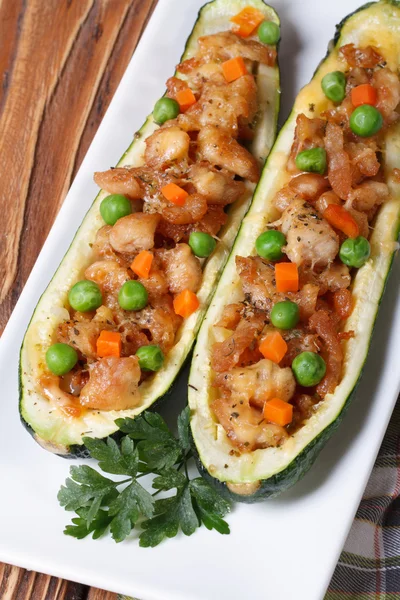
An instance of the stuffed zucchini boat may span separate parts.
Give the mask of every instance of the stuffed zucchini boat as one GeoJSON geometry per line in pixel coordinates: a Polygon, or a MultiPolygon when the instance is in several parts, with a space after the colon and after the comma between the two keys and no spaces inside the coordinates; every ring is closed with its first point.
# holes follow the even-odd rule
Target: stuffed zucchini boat
{"type": "Polygon", "coordinates": [[[302,89],[267,161],[251,207],[244,220],[196,341],[189,383],[192,434],[200,468],[222,491],[235,500],[252,502],[276,495],[294,484],[309,469],[321,449],[339,423],[357,385],[367,355],[376,316],[397,244],[400,209],[400,77],[400,4],[382,1],[364,6],[341,23],[327,55],[306,87],[302,89]]]}
{"type": "Polygon", "coordinates": [[[83,435],[102,438],[116,432],[115,418],[138,416],[168,391],[188,355],[259,178],[261,167],[275,139],[279,97],[279,73],[276,60],[276,45],[279,39],[279,21],[275,11],[261,0],[214,0],[202,8],[174,76],[167,80],[167,94],[161,98],[115,169],[95,174],[95,181],[102,189],[87,214],[57,272],[38,303],[26,333],[20,355],[20,416],[34,437],[46,449],[62,455],[81,454],[83,435]]]}

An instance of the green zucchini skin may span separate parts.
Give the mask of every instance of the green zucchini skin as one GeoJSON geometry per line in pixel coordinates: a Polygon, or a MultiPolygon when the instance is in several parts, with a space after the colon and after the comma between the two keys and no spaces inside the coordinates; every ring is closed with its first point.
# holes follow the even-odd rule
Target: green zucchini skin
{"type": "MultiPolygon", "coordinates": [[[[336,45],[339,40],[343,27],[350,18],[351,18],[358,13],[361,12],[366,9],[375,4],[375,2],[371,1],[373,2],[368,2],[364,4],[342,19],[336,26],[336,28],[334,36],[332,41],[333,45],[336,45]]],[[[328,49],[328,54],[329,52],[329,47],[328,49]]]]}
{"type": "MultiPolygon", "coordinates": [[[[60,446],[58,447],[53,444],[48,444],[39,438],[36,432],[33,428],[24,418],[20,409],[19,414],[21,423],[27,432],[32,436],[35,441],[45,449],[62,458],[69,459],[86,459],[90,458],[90,452],[84,444],[72,444],[67,447],[60,446]]],[[[158,410],[162,403],[173,393],[174,383],[169,389],[150,406],[148,410],[153,412],[158,410]]],[[[121,438],[121,433],[118,429],[116,432],[106,437],[110,437],[117,441],[121,438]]],[[[190,361],[190,354],[186,359],[181,369],[190,361]]],[[[21,369],[19,369],[19,387],[21,390],[21,377],[20,373],[21,369]]]]}
{"type": "MultiPolygon", "coordinates": [[[[197,449],[194,450],[196,463],[203,476],[227,499],[237,502],[248,503],[253,503],[277,496],[291,487],[295,484],[310,470],[321,451],[340,425],[348,410],[355,396],[362,377],[363,371],[362,369],[352,391],[347,398],[346,402],[336,420],[320,433],[292,462],[285,470],[262,482],[258,490],[253,494],[247,497],[236,494],[229,490],[226,483],[212,477],[202,464],[197,453],[197,449]]],[[[374,331],[375,327],[380,305],[389,279],[393,264],[394,254],[393,254],[389,270],[386,277],[385,284],[381,299],[376,311],[374,323],[374,331]]],[[[369,343],[368,352],[366,358],[367,359],[372,340],[373,335],[372,333],[369,343]]],[[[400,229],[396,235],[399,238],[400,229]]],[[[363,367],[364,368],[366,360],[365,359],[363,367]]]]}
{"type": "MultiPolygon", "coordinates": [[[[196,444],[196,435],[200,425],[193,425],[196,412],[199,406],[196,400],[191,404],[191,395],[196,396],[189,389],[189,404],[192,409],[191,431],[192,437],[192,449],[198,469],[204,478],[217,489],[219,493],[227,499],[232,501],[252,504],[277,496],[291,487],[296,483],[307,473],[314,463],[322,449],[340,425],[354,397],[361,378],[370,347],[379,309],[389,277],[391,271],[396,250],[393,243],[393,251],[387,253],[388,263],[382,275],[382,288],[380,296],[376,303],[375,312],[371,311],[371,333],[366,344],[366,352],[360,368],[357,373],[353,384],[333,421],[317,433],[313,439],[296,455],[285,463],[283,468],[270,475],[265,479],[259,478],[257,488],[251,493],[236,493],[230,489],[229,482],[224,480],[220,464],[216,471],[221,474],[221,479],[213,475],[215,468],[211,469],[210,453],[206,455],[210,469],[203,464],[201,456],[204,439],[196,444]]],[[[355,15],[360,13],[375,5],[391,5],[396,9],[400,8],[400,2],[396,0],[382,0],[378,3],[371,2],[364,5],[346,17],[337,26],[333,42],[329,45],[326,57],[320,63],[314,74],[318,71],[325,59],[339,42],[344,25],[355,15]]],[[[400,226],[400,215],[398,211],[394,224],[392,242],[399,240],[400,226]]],[[[280,151],[279,140],[285,129],[284,125],[267,160],[265,170],[274,159],[274,148],[277,147],[280,151]]],[[[288,117],[287,124],[289,124],[295,116],[294,111],[288,117]]],[[[253,480],[243,479],[243,483],[252,483],[253,480]]],[[[201,348],[195,347],[195,353],[201,353],[201,348]]],[[[240,485],[240,480],[235,477],[235,483],[240,485]]],[[[238,249],[233,246],[232,255],[238,249]]],[[[206,314],[204,326],[206,328],[207,318],[206,314]]],[[[236,242],[236,246],[240,236],[240,230],[236,242]]],[[[264,196],[268,195],[266,189],[264,196]]],[[[400,14],[396,18],[400,19],[400,14]]],[[[203,427],[208,425],[203,423],[203,427]]]]}
{"type": "MultiPolygon", "coordinates": [[[[310,470],[322,449],[338,428],[346,414],[354,398],[362,377],[363,369],[362,369],[354,386],[337,418],[314,439],[283,471],[263,481],[257,491],[248,496],[237,494],[229,490],[226,483],[212,476],[202,463],[191,431],[191,446],[197,468],[201,474],[225,499],[236,502],[251,504],[275,497],[279,495],[294,485],[310,470]]],[[[393,265],[395,252],[393,252],[389,269],[386,276],[384,288],[379,304],[376,310],[373,328],[375,330],[376,322],[380,307],[393,265]]],[[[369,341],[368,352],[363,367],[367,358],[373,336],[373,332],[369,341]]],[[[400,235],[400,222],[396,233],[398,240],[400,235]]]]}
{"type": "Polygon", "coordinates": [[[192,436],[192,449],[197,467],[203,478],[207,480],[224,498],[230,501],[252,504],[276,497],[297,483],[310,469],[314,463],[322,449],[339,426],[349,407],[361,378],[361,374],[352,392],[349,396],[339,416],[310,443],[284,470],[269,478],[261,481],[259,488],[252,495],[243,495],[232,492],[228,487],[226,483],[212,476],[202,463],[192,436]]]}
{"type": "MultiPolygon", "coordinates": [[[[28,381],[26,356],[29,351],[31,344],[27,335],[31,326],[35,327],[35,312],[29,324],[21,347],[19,369],[19,412],[21,422],[30,435],[45,449],[65,458],[88,458],[88,452],[83,444],[64,439],[75,437],[64,434],[63,441],[50,431],[48,423],[44,426],[40,422],[40,416],[32,418],[32,407],[26,408],[34,402],[29,397],[32,392],[32,388],[28,381]]],[[[199,35],[213,32],[206,28],[213,25],[213,17],[222,24],[221,29],[226,28],[229,16],[234,14],[250,3],[264,11],[267,17],[279,23],[279,18],[273,9],[263,0],[211,0],[200,9],[192,30],[186,41],[181,61],[193,52],[193,45],[199,35]]],[[[277,123],[279,108],[279,70],[277,65],[274,69],[274,76],[260,72],[260,85],[262,90],[268,90],[267,98],[271,99],[271,89],[274,97],[271,107],[260,124],[259,131],[265,132],[264,139],[260,138],[258,147],[254,147],[254,156],[265,156],[276,136],[277,123]],[[267,125],[268,131],[264,130],[267,125]]],[[[200,318],[192,330],[193,336],[191,344],[184,347],[179,359],[173,359],[178,364],[171,377],[171,369],[163,382],[161,393],[144,406],[143,410],[156,410],[165,399],[171,396],[175,379],[190,358],[190,351],[201,322],[200,318]]],[[[90,435],[99,438],[120,436],[116,426],[113,421],[107,428],[107,433],[104,433],[104,425],[101,432],[94,429],[90,435]]],[[[130,159],[135,156],[137,140],[134,140],[120,160],[119,165],[132,164],[130,159]]],[[[140,129],[141,139],[152,133],[153,121],[151,114],[140,129]]],[[[92,204],[65,255],[64,260],[72,249],[81,229],[93,208],[92,204]]],[[[215,283],[217,282],[227,258],[222,253],[221,263],[217,265],[215,283]]],[[[39,300],[38,307],[52,283],[56,279],[60,266],[39,300]]],[[[232,218],[232,230],[234,234],[230,246],[237,232],[237,219],[232,218]]],[[[101,202],[102,192],[98,193],[93,204],[101,202]]]]}
{"type": "MultiPolygon", "coordinates": [[[[52,444],[47,445],[47,443],[38,437],[37,433],[31,425],[26,420],[23,416],[21,408],[22,394],[22,368],[20,362],[18,375],[19,391],[20,396],[19,403],[20,408],[19,413],[21,423],[25,429],[39,445],[62,458],[69,459],[86,459],[90,458],[90,452],[84,444],[72,444],[67,447],[59,446],[52,444]]],[[[148,409],[151,412],[156,412],[165,401],[173,394],[177,377],[173,383],[148,409]]],[[[109,436],[118,442],[123,434],[117,429],[114,433],[101,439],[105,439],[109,436]]],[[[190,352],[186,358],[177,376],[184,370],[191,360],[192,353],[190,352]]]]}

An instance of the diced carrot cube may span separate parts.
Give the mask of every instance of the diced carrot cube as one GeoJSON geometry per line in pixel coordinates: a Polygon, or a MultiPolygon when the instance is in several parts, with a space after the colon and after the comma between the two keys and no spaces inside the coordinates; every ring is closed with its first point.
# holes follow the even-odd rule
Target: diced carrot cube
{"type": "Polygon", "coordinates": [[[106,330],[102,330],[96,344],[97,352],[97,356],[102,357],[113,356],[120,357],[121,353],[121,333],[106,330]]]}
{"type": "Polygon", "coordinates": [[[285,402],[278,398],[273,398],[264,403],[263,415],[265,419],[275,424],[279,425],[283,427],[291,422],[293,418],[293,407],[290,403],[285,402]]]}
{"type": "Polygon", "coordinates": [[[285,355],[287,351],[287,345],[281,334],[276,331],[268,334],[262,341],[259,347],[260,351],[264,357],[278,364],[282,360],[285,355]]]}
{"type": "Polygon", "coordinates": [[[151,252],[144,250],[139,253],[134,259],[130,266],[131,270],[139,277],[144,279],[148,279],[151,268],[153,259],[153,255],[151,252]]]}
{"type": "Polygon", "coordinates": [[[230,19],[237,26],[234,30],[234,32],[242,37],[249,37],[265,19],[265,15],[260,11],[251,6],[248,6],[244,8],[237,14],[230,19]]]}
{"type": "Polygon", "coordinates": [[[182,316],[183,318],[187,318],[193,313],[197,310],[200,304],[198,299],[196,295],[188,289],[181,291],[175,298],[173,302],[174,310],[176,314],[182,316]]]}
{"type": "Polygon", "coordinates": [[[299,287],[299,275],[297,265],[293,263],[287,262],[284,262],[275,264],[275,273],[276,287],[277,291],[282,292],[287,292],[291,291],[294,292],[298,291],[299,287]]]}
{"type": "Polygon", "coordinates": [[[377,91],[372,85],[368,84],[362,84],[355,87],[351,89],[351,100],[354,107],[357,107],[366,104],[370,105],[375,106],[377,102],[377,91]]]}
{"type": "Polygon", "coordinates": [[[242,57],[238,56],[228,60],[222,63],[222,68],[224,76],[227,82],[232,82],[244,75],[248,73],[246,66],[242,57]]]}
{"type": "Polygon", "coordinates": [[[169,183],[161,188],[162,193],[166,199],[178,206],[183,206],[189,194],[182,188],[174,183],[169,183]]]}
{"type": "Polygon", "coordinates": [[[176,100],[180,107],[181,112],[185,112],[189,107],[196,103],[196,98],[192,90],[188,87],[178,91],[175,96],[176,100]]]}
{"type": "Polygon", "coordinates": [[[332,226],[341,231],[350,238],[354,238],[359,236],[359,228],[358,224],[352,216],[343,206],[334,204],[329,204],[323,213],[323,216],[332,226]]]}

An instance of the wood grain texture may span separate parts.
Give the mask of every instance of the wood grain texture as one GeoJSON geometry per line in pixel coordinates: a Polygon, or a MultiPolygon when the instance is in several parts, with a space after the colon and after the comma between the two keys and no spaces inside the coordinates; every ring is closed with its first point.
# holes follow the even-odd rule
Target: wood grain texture
{"type": "Polygon", "coordinates": [[[117,600],[117,595],[92,588],[75,583],[40,574],[0,563],[0,599],[5,600],[87,600],[117,600]]]}
{"type": "MultiPolygon", "coordinates": [[[[0,0],[0,154],[1,158],[0,210],[2,215],[0,231],[0,334],[4,328],[73,179],[124,72],[157,0],[0,0]]],[[[117,595],[0,563],[0,600],[117,600],[117,595]]]]}
{"type": "Polygon", "coordinates": [[[68,189],[118,84],[153,8],[157,0],[41,0],[0,0],[0,74],[3,84],[0,96],[0,151],[2,158],[1,168],[0,207],[2,214],[0,241],[0,331],[1,333],[19,296],[68,189]]]}

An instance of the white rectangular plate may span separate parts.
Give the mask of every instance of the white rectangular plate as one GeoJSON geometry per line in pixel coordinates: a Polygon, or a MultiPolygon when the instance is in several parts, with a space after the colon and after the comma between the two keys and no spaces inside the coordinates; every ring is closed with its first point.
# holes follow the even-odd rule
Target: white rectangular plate
{"type": "MultiPolygon", "coordinates": [[[[71,515],[59,507],[56,497],[58,489],[68,475],[70,463],[43,451],[23,429],[18,417],[18,353],[25,329],[38,299],[58,265],[96,192],[91,174],[116,163],[156,100],[164,92],[164,82],[173,71],[202,4],[201,0],[160,0],[158,5],[69,193],[3,336],[0,351],[0,516],[0,560],[35,570],[148,600],[241,600],[245,599],[320,600],[324,594],[365,486],[399,391],[400,377],[398,345],[400,340],[400,304],[397,297],[400,262],[396,260],[380,313],[364,375],[355,400],[338,432],[333,436],[309,474],[294,488],[277,499],[253,506],[237,505],[229,517],[232,534],[224,537],[203,528],[189,538],[181,535],[153,549],[140,549],[135,538],[117,545],[110,539],[77,541],[62,534],[63,528],[71,515]]],[[[310,78],[334,33],[334,26],[347,14],[359,6],[359,0],[338,0],[321,4],[320,0],[275,0],[274,5],[282,18],[282,38],[280,60],[283,77],[283,118],[287,114],[297,92],[310,78]]],[[[185,380],[180,391],[170,398],[163,412],[174,416],[185,392],[185,380]]]]}

